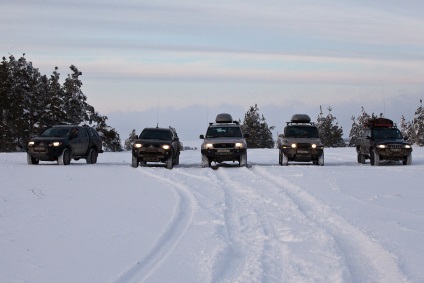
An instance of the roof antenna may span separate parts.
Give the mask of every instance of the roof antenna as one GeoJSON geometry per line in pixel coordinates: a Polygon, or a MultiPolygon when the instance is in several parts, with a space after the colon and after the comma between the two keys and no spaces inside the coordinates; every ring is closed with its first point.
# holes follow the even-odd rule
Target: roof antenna
{"type": "Polygon", "coordinates": [[[208,97],[206,94],[206,115],[207,125],[209,123],[208,114],[208,97]]]}
{"type": "Polygon", "coordinates": [[[159,93],[157,96],[157,124],[156,128],[158,128],[158,123],[159,109],[159,93]]]}

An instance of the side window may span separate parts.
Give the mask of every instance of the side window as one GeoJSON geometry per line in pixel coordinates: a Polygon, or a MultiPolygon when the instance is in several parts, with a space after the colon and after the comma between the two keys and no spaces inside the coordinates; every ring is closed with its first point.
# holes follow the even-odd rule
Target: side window
{"type": "Polygon", "coordinates": [[[79,131],[78,137],[80,138],[84,138],[87,137],[87,130],[84,128],[80,128],[79,131]]]}

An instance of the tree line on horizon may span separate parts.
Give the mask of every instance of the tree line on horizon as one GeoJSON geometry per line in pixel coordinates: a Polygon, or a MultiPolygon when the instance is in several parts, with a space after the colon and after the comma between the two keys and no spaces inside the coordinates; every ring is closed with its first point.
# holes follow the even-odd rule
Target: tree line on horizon
{"type": "Polygon", "coordinates": [[[107,117],[98,113],[93,106],[87,103],[87,98],[81,90],[83,84],[80,78],[82,74],[74,65],[70,65],[71,72],[61,85],[60,80],[60,74],[56,66],[50,77],[43,75],[27,60],[24,53],[21,58],[17,59],[12,55],[2,58],[0,65],[0,151],[5,152],[25,150],[28,139],[32,136],[40,134],[45,128],[55,125],[83,125],[90,126],[96,129],[102,137],[104,150],[109,151],[118,151],[122,149],[119,135],[115,129],[107,125],[107,117]]]}

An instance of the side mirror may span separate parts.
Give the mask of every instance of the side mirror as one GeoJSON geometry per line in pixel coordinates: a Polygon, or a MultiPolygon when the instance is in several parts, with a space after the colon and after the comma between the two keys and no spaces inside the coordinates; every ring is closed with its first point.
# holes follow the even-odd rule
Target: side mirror
{"type": "Polygon", "coordinates": [[[370,136],[366,136],[365,139],[370,140],[371,140],[371,137],[370,136]]]}
{"type": "Polygon", "coordinates": [[[205,139],[204,135],[200,135],[199,138],[201,139],[205,139]]]}
{"type": "Polygon", "coordinates": [[[244,134],[244,138],[249,138],[251,136],[248,134],[244,134]]]}
{"type": "Polygon", "coordinates": [[[406,141],[408,141],[409,137],[407,136],[405,136],[404,139],[406,141]]]}

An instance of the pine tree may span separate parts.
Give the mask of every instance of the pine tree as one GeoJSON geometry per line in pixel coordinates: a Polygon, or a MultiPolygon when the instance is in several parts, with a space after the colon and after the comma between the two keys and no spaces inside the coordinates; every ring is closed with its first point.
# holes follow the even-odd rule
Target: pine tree
{"type": "Polygon", "coordinates": [[[355,119],[354,115],[353,117],[352,115],[352,127],[349,136],[349,146],[354,146],[356,145],[356,141],[363,133],[364,126],[366,123],[371,117],[365,110],[364,107],[361,107],[361,114],[355,119]]]}
{"type": "Polygon", "coordinates": [[[38,70],[23,56],[17,60],[11,54],[7,60],[4,56],[0,66],[0,151],[13,151],[19,149],[25,149],[28,138],[32,135],[38,134],[41,130],[47,126],[62,124],[88,125],[100,129],[103,134],[105,144],[114,150],[121,150],[119,135],[115,130],[106,124],[107,117],[97,113],[93,107],[86,102],[86,98],[81,89],[82,83],[79,77],[83,74],[74,66],[70,66],[71,72],[62,87],[59,82],[59,75],[57,66],[48,80],[46,75],[41,75],[38,70]]]}
{"type": "Polygon", "coordinates": [[[419,146],[424,146],[424,109],[422,105],[422,101],[420,98],[420,105],[415,112],[414,117],[412,121],[408,126],[407,134],[410,142],[419,146]]]}
{"type": "Polygon", "coordinates": [[[137,139],[138,139],[138,134],[137,136],[136,131],[137,130],[133,129],[129,136],[125,141],[124,145],[124,149],[128,151],[132,149],[132,146],[137,139]]]}
{"type": "Polygon", "coordinates": [[[261,117],[259,114],[259,110],[256,103],[255,106],[251,106],[245,115],[244,120],[242,126],[243,133],[249,135],[249,138],[245,139],[249,148],[273,148],[275,143],[272,137],[272,133],[271,130],[275,128],[273,126],[269,127],[263,115],[261,117]]]}
{"type": "Polygon", "coordinates": [[[343,139],[343,131],[342,127],[339,127],[337,120],[331,113],[332,109],[331,107],[328,108],[329,114],[325,117],[323,117],[322,110],[317,119],[317,126],[320,138],[323,143],[325,147],[344,147],[345,143],[343,139]]]}

